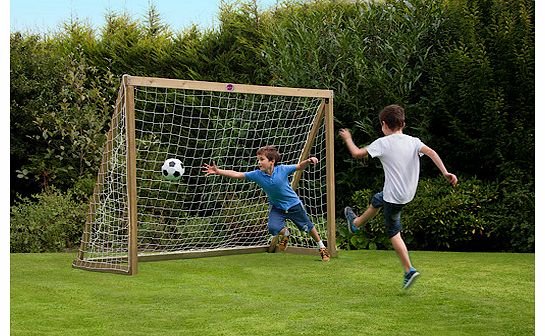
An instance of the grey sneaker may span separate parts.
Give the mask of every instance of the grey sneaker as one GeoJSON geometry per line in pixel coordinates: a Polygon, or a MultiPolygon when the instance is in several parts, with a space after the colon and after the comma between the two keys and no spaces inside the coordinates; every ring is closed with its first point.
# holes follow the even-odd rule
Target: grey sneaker
{"type": "Polygon", "coordinates": [[[403,284],[403,289],[407,290],[408,289],[414,284],[417,278],[420,274],[419,272],[415,270],[412,270],[410,271],[404,275],[403,284]]]}
{"type": "Polygon", "coordinates": [[[359,229],[358,227],[354,225],[354,221],[357,217],[357,216],[352,209],[352,208],[347,206],[344,210],[344,213],[347,220],[348,228],[351,233],[355,233],[359,231],[359,229]]]}

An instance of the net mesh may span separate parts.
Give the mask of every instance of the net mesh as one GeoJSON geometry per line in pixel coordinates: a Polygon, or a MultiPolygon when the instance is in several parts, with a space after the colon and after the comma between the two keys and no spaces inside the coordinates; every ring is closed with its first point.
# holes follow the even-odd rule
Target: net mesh
{"type": "MultiPolygon", "coordinates": [[[[327,240],[325,119],[318,116],[323,98],[299,97],[136,86],[134,92],[135,120],[138,251],[139,256],[267,246],[271,239],[267,228],[268,204],[266,195],[256,183],[216,175],[204,176],[202,165],[214,163],[221,168],[243,172],[257,169],[256,150],[265,145],[275,145],[282,155],[281,164],[295,164],[299,162],[306,144],[311,141],[309,154],[319,159],[318,165],[309,165],[302,173],[295,189],[323,240],[327,240]],[[161,167],[167,158],[178,158],[186,170],[179,181],[169,181],[162,178],[161,167]],[[317,133],[314,139],[308,138],[316,118],[317,133]]],[[[123,270],[127,268],[128,235],[127,156],[124,93],[122,86],[116,107],[93,199],[78,258],[80,266],[91,268],[99,264],[102,269],[123,270]]],[[[299,231],[289,220],[287,224],[291,229],[290,246],[316,249],[316,244],[310,236],[299,231]]]]}

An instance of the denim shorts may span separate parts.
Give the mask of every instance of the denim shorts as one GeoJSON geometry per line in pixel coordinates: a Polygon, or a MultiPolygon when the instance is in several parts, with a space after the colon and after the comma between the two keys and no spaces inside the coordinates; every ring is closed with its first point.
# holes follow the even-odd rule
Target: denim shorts
{"type": "Polygon", "coordinates": [[[269,214],[268,229],[270,233],[275,236],[284,228],[286,220],[287,219],[291,220],[300,230],[306,233],[310,232],[314,226],[311,221],[303,207],[301,203],[300,203],[292,207],[287,210],[283,210],[275,207],[271,205],[270,207],[269,214]]]}
{"type": "Polygon", "coordinates": [[[400,219],[402,210],[405,205],[403,204],[396,204],[387,202],[383,200],[383,192],[379,192],[374,195],[371,200],[371,205],[375,208],[384,208],[384,224],[388,237],[391,238],[401,231],[401,227],[402,228],[400,219]]]}

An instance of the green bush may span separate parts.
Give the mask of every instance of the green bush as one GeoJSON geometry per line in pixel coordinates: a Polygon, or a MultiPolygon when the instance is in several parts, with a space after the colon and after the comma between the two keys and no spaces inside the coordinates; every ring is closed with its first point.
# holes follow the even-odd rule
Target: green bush
{"type": "Polygon", "coordinates": [[[491,234],[494,238],[494,250],[501,251],[530,252],[535,252],[535,185],[534,176],[518,168],[512,167],[505,167],[500,177],[499,190],[499,201],[490,204],[486,212],[487,220],[493,229],[491,234]]]}
{"type": "MultiPolygon", "coordinates": [[[[442,177],[421,180],[415,198],[405,207],[401,218],[403,229],[402,234],[409,249],[424,250],[487,251],[533,252],[535,241],[533,210],[535,206],[531,180],[529,185],[519,183],[521,177],[512,172],[511,180],[505,179],[500,182],[484,182],[474,178],[462,179],[455,189],[450,187],[442,177]]],[[[384,229],[382,212],[370,221],[363,230],[354,235],[349,234],[345,224],[340,225],[338,235],[338,244],[340,248],[373,249],[391,248],[384,229]]],[[[374,192],[367,189],[353,193],[352,202],[359,215],[365,210],[374,192]]]]}
{"type": "Polygon", "coordinates": [[[406,206],[402,217],[404,238],[409,248],[432,250],[486,250],[493,231],[491,224],[487,220],[486,212],[489,206],[498,201],[499,195],[496,183],[485,183],[475,179],[461,179],[460,183],[454,188],[450,187],[443,178],[439,177],[435,179],[423,179],[420,183],[415,199],[406,206]]]}
{"type": "Polygon", "coordinates": [[[48,192],[43,192],[30,198],[22,198],[11,207],[10,220],[10,252],[17,253],[59,252],[75,248],[80,240],[87,213],[87,205],[74,200],[72,192],[65,193],[55,190],[48,192]]]}
{"type": "Polygon", "coordinates": [[[421,112],[428,114],[429,126],[424,132],[426,139],[433,140],[435,150],[442,155],[443,161],[452,164],[453,170],[483,179],[496,179],[505,164],[513,164],[530,174],[534,174],[534,137],[535,129],[533,121],[535,115],[534,44],[534,1],[522,0],[507,1],[483,0],[451,0],[448,4],[443,23],[437,33],[437,45],[434,56],[430,58],[428,80],[421,97],[421,112]]]}

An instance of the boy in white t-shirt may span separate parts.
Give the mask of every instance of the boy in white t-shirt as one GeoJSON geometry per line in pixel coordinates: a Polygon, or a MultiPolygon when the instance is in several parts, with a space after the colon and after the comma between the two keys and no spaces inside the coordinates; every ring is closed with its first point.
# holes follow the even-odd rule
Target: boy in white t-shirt
{"type": "Polygon", "coordinates": [[[349,230],[354,233],[377,214],[380,208],[384,208],[384,222],[386,230],[393,247],[401,261],[404,271],[403,289],[408,289],[420,274],[411,264],[408,251],[400,233],[401,229],[400,217],[403,207],[413,199],[418,185],[420,165],[419,157],[425,154],[430,158],[453,187],[457,184],[457,177],[447,171],[440,157],[434,150],[422,143],[419,139],[402,133],[405,126],[405,111],[400,105],[388,105],[380,112],[379,119],[385,136],[376,140],[366,147],[362,148],[357,147],[352,139],[351,133],[346,129],[341,129],[339,133],[354,158],[364,158],[369,155],[374,158],[379,158],[383,166],[385,177],[384,190],[374,195],[368,208],[359,218],[350,207],[345,207],[345,215],[347,219],[349,230]]]}

